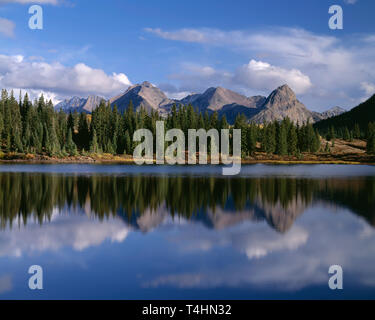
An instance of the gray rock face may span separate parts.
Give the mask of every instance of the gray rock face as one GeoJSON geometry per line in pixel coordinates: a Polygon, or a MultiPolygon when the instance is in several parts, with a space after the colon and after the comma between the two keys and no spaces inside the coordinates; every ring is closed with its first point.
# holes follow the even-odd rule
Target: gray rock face
{"type": "Polygon", "coordinates": [[[76,96],[70,99],[66,99],[61,102],[55,106],[56,111],[57,110],[61,110],[67,113],[72,112],[74,112],[74,110],[81,110],[82,106],[85,104],[86,100],[85,98],[81,98],[76,96]]]}
{"type": "Polygon", "coordinates": [[[292,122],[302,124],[308,122],[306,121],[314,122],[314,117],[313,113],[309,110],[298,100],[293,92],[288,85],[283,85],[272,92],[265,102],[263,106],[261,111],[250,119],[250,121],[256,123],[260,124],[266,122],[281,121],[288,116],[292,122]]]}
{"type": "Polygon", "coordinates": [[[209,113],[217,112],[220,118],[225,115],[229,123],[233,123],[238,113],[242,113],[249,117],[258,112],[257,108],[263,104],[266,98],[261,96],[252,97],[250,98],[225,88],[220,87],[214,88],[213,87],[208,89],[203,94],[192,94],[180,100],[175,100],[170,104],[163,106],[161,113],[166,113],[170,112],[173,105],[191,105],[200,112],[205,113],[206,111],[209,113]]]}
{"type": "Polygon", "coordinates": [[[86,101],[86,102],[82,108],[83,110],[84,111],[88,113],[92,113],[92,111],[96,109],[100,104],[103,99],[105,102],[105,99],[101,97],[97,96],[89,96],[86,101]]]}
{"type": "Polygon", "coordinates": [[[250,108],[257,108],[257,104],[263,97],[255,97],[249,98],[245,96],[230,90],[220,87],[215,88],[211,88],[207,89],[204,93],[191,95],[185,98],[180,101],[181,104],[191,104],[200,111],[205,112],[206,110],[211,112],[223,110],[222,109],[227,106],[240,106],[250,108]]]}
{"type": "Polygon", "coordinates": [[[320,113],[321,118],[319,119],[322,120],[323,120],[340,115],[348,111],[340,107],[336,106],[322,113],[320,113]]]}
{"type": "Polygon", "coordinates": [[[260,112],[263,108],[263,106],[266,100],[266,97],[260,96],[256,96],[248,98],[251,102],[251,106],[244,106],[237,103],[235,103],[223,106],[223,107],[219,112],[219,116],[220,118],[224,116],[224,114],[226,118],[229,123],[234,123],[235,120],[238,114],[242,114],[244,115],[249,119],[251,118],[260,112]]]}
{"type": "Polygon", "coordinates": [[[66,113],[75,112],[75,111],[79,112],[83,112],[90,113],[97,107],[98,107],[100,103],[104,98],[97,96],[90,96],[87,98],[82,98],[74,96],[73,98],[64,100],[55,106],[55,109],[64,111],[66,113]]]}
{"type": "MultiPolygon", "coordinates": [[[[229,123],[233,123],[237,115],[240,113],[244,114],[248,118],[249,118],[256,114],[264,103],[266,98],[262,96],[247,97],[231,90],[220,87],[214,88],[213,87],[208,89],[202,94],[192,94],[178,101],[173,101],[178,105],[186,105],[191,104],[194,108],[203,113],[207,111],[209,113],[218,112],[220,118],[225,115],[229,123]]],[[[172,105],[167,105],[164,109],[168,112],[172,105]]]]}
{"type": "Polygon", "coordinates": [[[340,107],[334,107],[322,113],[317,112],[313,112],[314,122],[319,122],[319,121],[328,119],[333,117],[338,116],[348,111],[340,107]]]}
{"type": "Polygon", "coordinates": [[[174,100],[169,99],[160,89],[154,86],[148,82],[143,82],[142,84],[138,84],[130,87],[124,93],[109,100],[112,106],[117,105],[117,107],[120,112],[124,112],[128,107],[131,100],[135,110],[139,110],[143,107],[148,112],[155,111],[159,111],[164,106],[174,103],[174,100]]]}

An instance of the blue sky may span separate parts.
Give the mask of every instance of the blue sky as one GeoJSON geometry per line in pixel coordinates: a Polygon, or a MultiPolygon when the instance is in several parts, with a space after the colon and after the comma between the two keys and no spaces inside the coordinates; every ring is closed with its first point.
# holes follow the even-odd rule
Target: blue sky
{"type": "Polygon", "coordinates": [[[375,2],[371,0],[252,0],[155,1],[113,0],[104,1],[94,0],[0,0],[0,87],[28,90],[33,96],[43,92],[56,101],[73,95],[84,96],[95,93],[107,97],[121,93],[129,85],[147,80],[161,87],[171,97],[182,97],[192,92],[201,92],[211,86],[223,86],[248,95],[267,95],[280,84],[288,83],[296,93],[299,99],[310,109],[320,111],[336,105],[351,108],[375,92],[375,25],[374,20],[375,2]],[[31,30],[28,26],[28,8],[37,2],[43,7],[44,30],[31,30]],[[344,13],[344,30],[331,30],[328,26],[328,8],[333,4],[341,5],[344,13]]]}

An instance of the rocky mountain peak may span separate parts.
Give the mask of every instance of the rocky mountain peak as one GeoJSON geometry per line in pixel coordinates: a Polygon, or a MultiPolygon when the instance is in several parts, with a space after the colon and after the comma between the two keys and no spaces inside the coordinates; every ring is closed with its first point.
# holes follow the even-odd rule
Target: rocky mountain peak
{"type": "Polygon", "coordinates": [[[143,107],[149,112],[152,110],[157,110],[165,105],[173,103],[174,101],[170,99],[158,88],[153,86],[150,82],[146,81],[139,84],[137,84],[130,87],[127,90],[124,94],[117,96],[111,99],[110,102],[112,106],[117,105],[119,111],[123,112],[129,105],[131,100],[136,110],[138,110],[143,107]]]}
{"type": "Polygon", "coordinates": [[[314,113],[307,109],[297,98],[295,94],[291,88],[287,84],[279,87],[271,93],[265,102],[262,108],[263,110],[261,111],[252,118],[251,121],[258,123],[277,121],[281,121],[287,117],[293,122],[302,124],[308,122],[306,121],[314,122],[315,117],[314,113]]]}
{"type": "Polygon", "coordinates": [[[296,101],[297,101],[297,97],[293,91],[289,86],[285,84],[285,85],[279,87],[271,93],[266,102],[267,103],[265,104],[270,103],[274,105],[274,107],[281,107],[291,103],[291,102],[296,101]]]}
{"type": "Polygon", "coordinates": [[[145,81],[141,83],[140,86],[149,88],[153,88],[154,87],[150,82],[146,81],[145,81]]]}

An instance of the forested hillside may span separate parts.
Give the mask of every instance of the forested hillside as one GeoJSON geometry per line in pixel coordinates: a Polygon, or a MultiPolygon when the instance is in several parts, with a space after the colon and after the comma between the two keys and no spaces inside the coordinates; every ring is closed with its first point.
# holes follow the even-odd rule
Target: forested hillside
{"type": "Polygon", "coordinates": [[[196,129],[203,128],[207,130],[214,128],[218,130],[232,128],[242,129],[242,149],[243,155],[249,155],[255,152],[260,145],[260,150],[269,154],[294,155],[303,152],[317,152],[320,148],[320,139],[312,124],[306,124],[302,126],[295,125],[287,118],[280,122],[274,122],[262,125],[249,124],[245,116],[238,115],[233,126],[229,126],[225,117],[219,119],[217,112],[211,114],[198,112],[190,105],[179,108],[173,106],[170,114],[164,119],[156,112],[148,113],[143,109],[136,113],[131,102],[126,111],[122,114],[114,107],[102,102],[98,108],[93,111],[92,115],[81,113],[66,114],[62,111],[56,111],[51,101],[45,101],[43,96],[33,102],[30,101],[27,94],[17,101],[13,93],[9,94],[3,89],[0,102],[0,125],[1,151],[5,153],[16,152],[14,153],[42,154],[61,157],[89,152],[93,153],[132,154],[136,145],[132,139],[134,131],[140,128],[145,128],[151,130],[155,137],[156,121],[165,120],[166,130],[173,128],[181,128],[187,136],[188,129],[196,129]]]}

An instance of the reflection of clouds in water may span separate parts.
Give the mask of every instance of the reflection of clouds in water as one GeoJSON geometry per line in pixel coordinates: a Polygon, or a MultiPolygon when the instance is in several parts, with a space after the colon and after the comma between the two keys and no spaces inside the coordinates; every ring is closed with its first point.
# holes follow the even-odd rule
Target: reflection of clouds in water
{"type": "Polygon", "coordinates": [[[217,231],[218,230],[208,229],[201,225],[187,225],[177,233],[167,239],[174,243],[179,244],[181,250],[185,252],[194,251],[208,251],[216,247],[220,247],[229,246],[234,248],[241,252],[244,252],[249,259],[255,259],[263,257],[273,252],[288,250],[294,250],[307,243],[308,237],[308,232],[304,228],[297,226],[293,227],[287,234],[281,234],[263,223],[246,222],[242,222],[242,224],[217,231]]]}
{"type": "Polygon", "coordinates": [[[286,234],[282,235],[270,229],[262,230],[258,230],[249,234],[234,240],[235,246],[244,251],[249,259],[258,258],[264,257],[271,253],[279,251],[288,250],[292,251],[306,244],[308,237],[308,232],[304,229],[300,227],[296,226],[286,234]]]}
{"type": "Polygon", "coordinates": [[[62,216],[53,215],[52,223],[44,223],[42,229],[38,223],[28,223],[26,228],[6,230],[0,232],[0,257],[5,256],[12,256],[19,257],[26,253],[29,254],[33,252],[50,250],[55,251],[63,247],[71,247],[77,251],[81,251],[89,247],[96,246],[108,239],[114,242],[122,242],[128,236],[129,228],[118,220],[111,220],[100,222],[88,218],[84,215],[60,215],[62,216]]]}
{"type": "Polygon", "coordinates": [[[171,286],[181,288],[208,288],[224,286],[231,287],[239,287],[249,285],[274,288],[287,291],[298,290],[313,285],[325,285],[328,281],[328,267],[337,263],[343,267],[345,280],[345,275],[366,286],[375,286],[375,273],[373,267],[375,263],[375,232],[362,220],[345,211],[341,211],[339,216],[328,213],[322,208],[315,208],[306,218],[284,235],[277,233],[264,224],[257,224],[245,223],[236,227],[226,229],[219,232],[203,232],[203,228],[196,230],[186,228],[180,229],[180,236],[169,235],[169,241],[177,241],[180,252],[187,254],[193,254],[205,249],[207,256],[219,247],[227,246],[243,253],[248,257],[247,263],[236,259],[225,258],[220,263],[220,268],[203,265],[189,265],[189,269],[176,274],[161,275],[142,284],[147,287],[171,286]]]}
{"type": "Polygon", "coordinates": [[[3,275],[5,276],[0,276],[0,294],[2,294],[8,292],[12,290],[12,279],[10,275],[3,275]]]}

